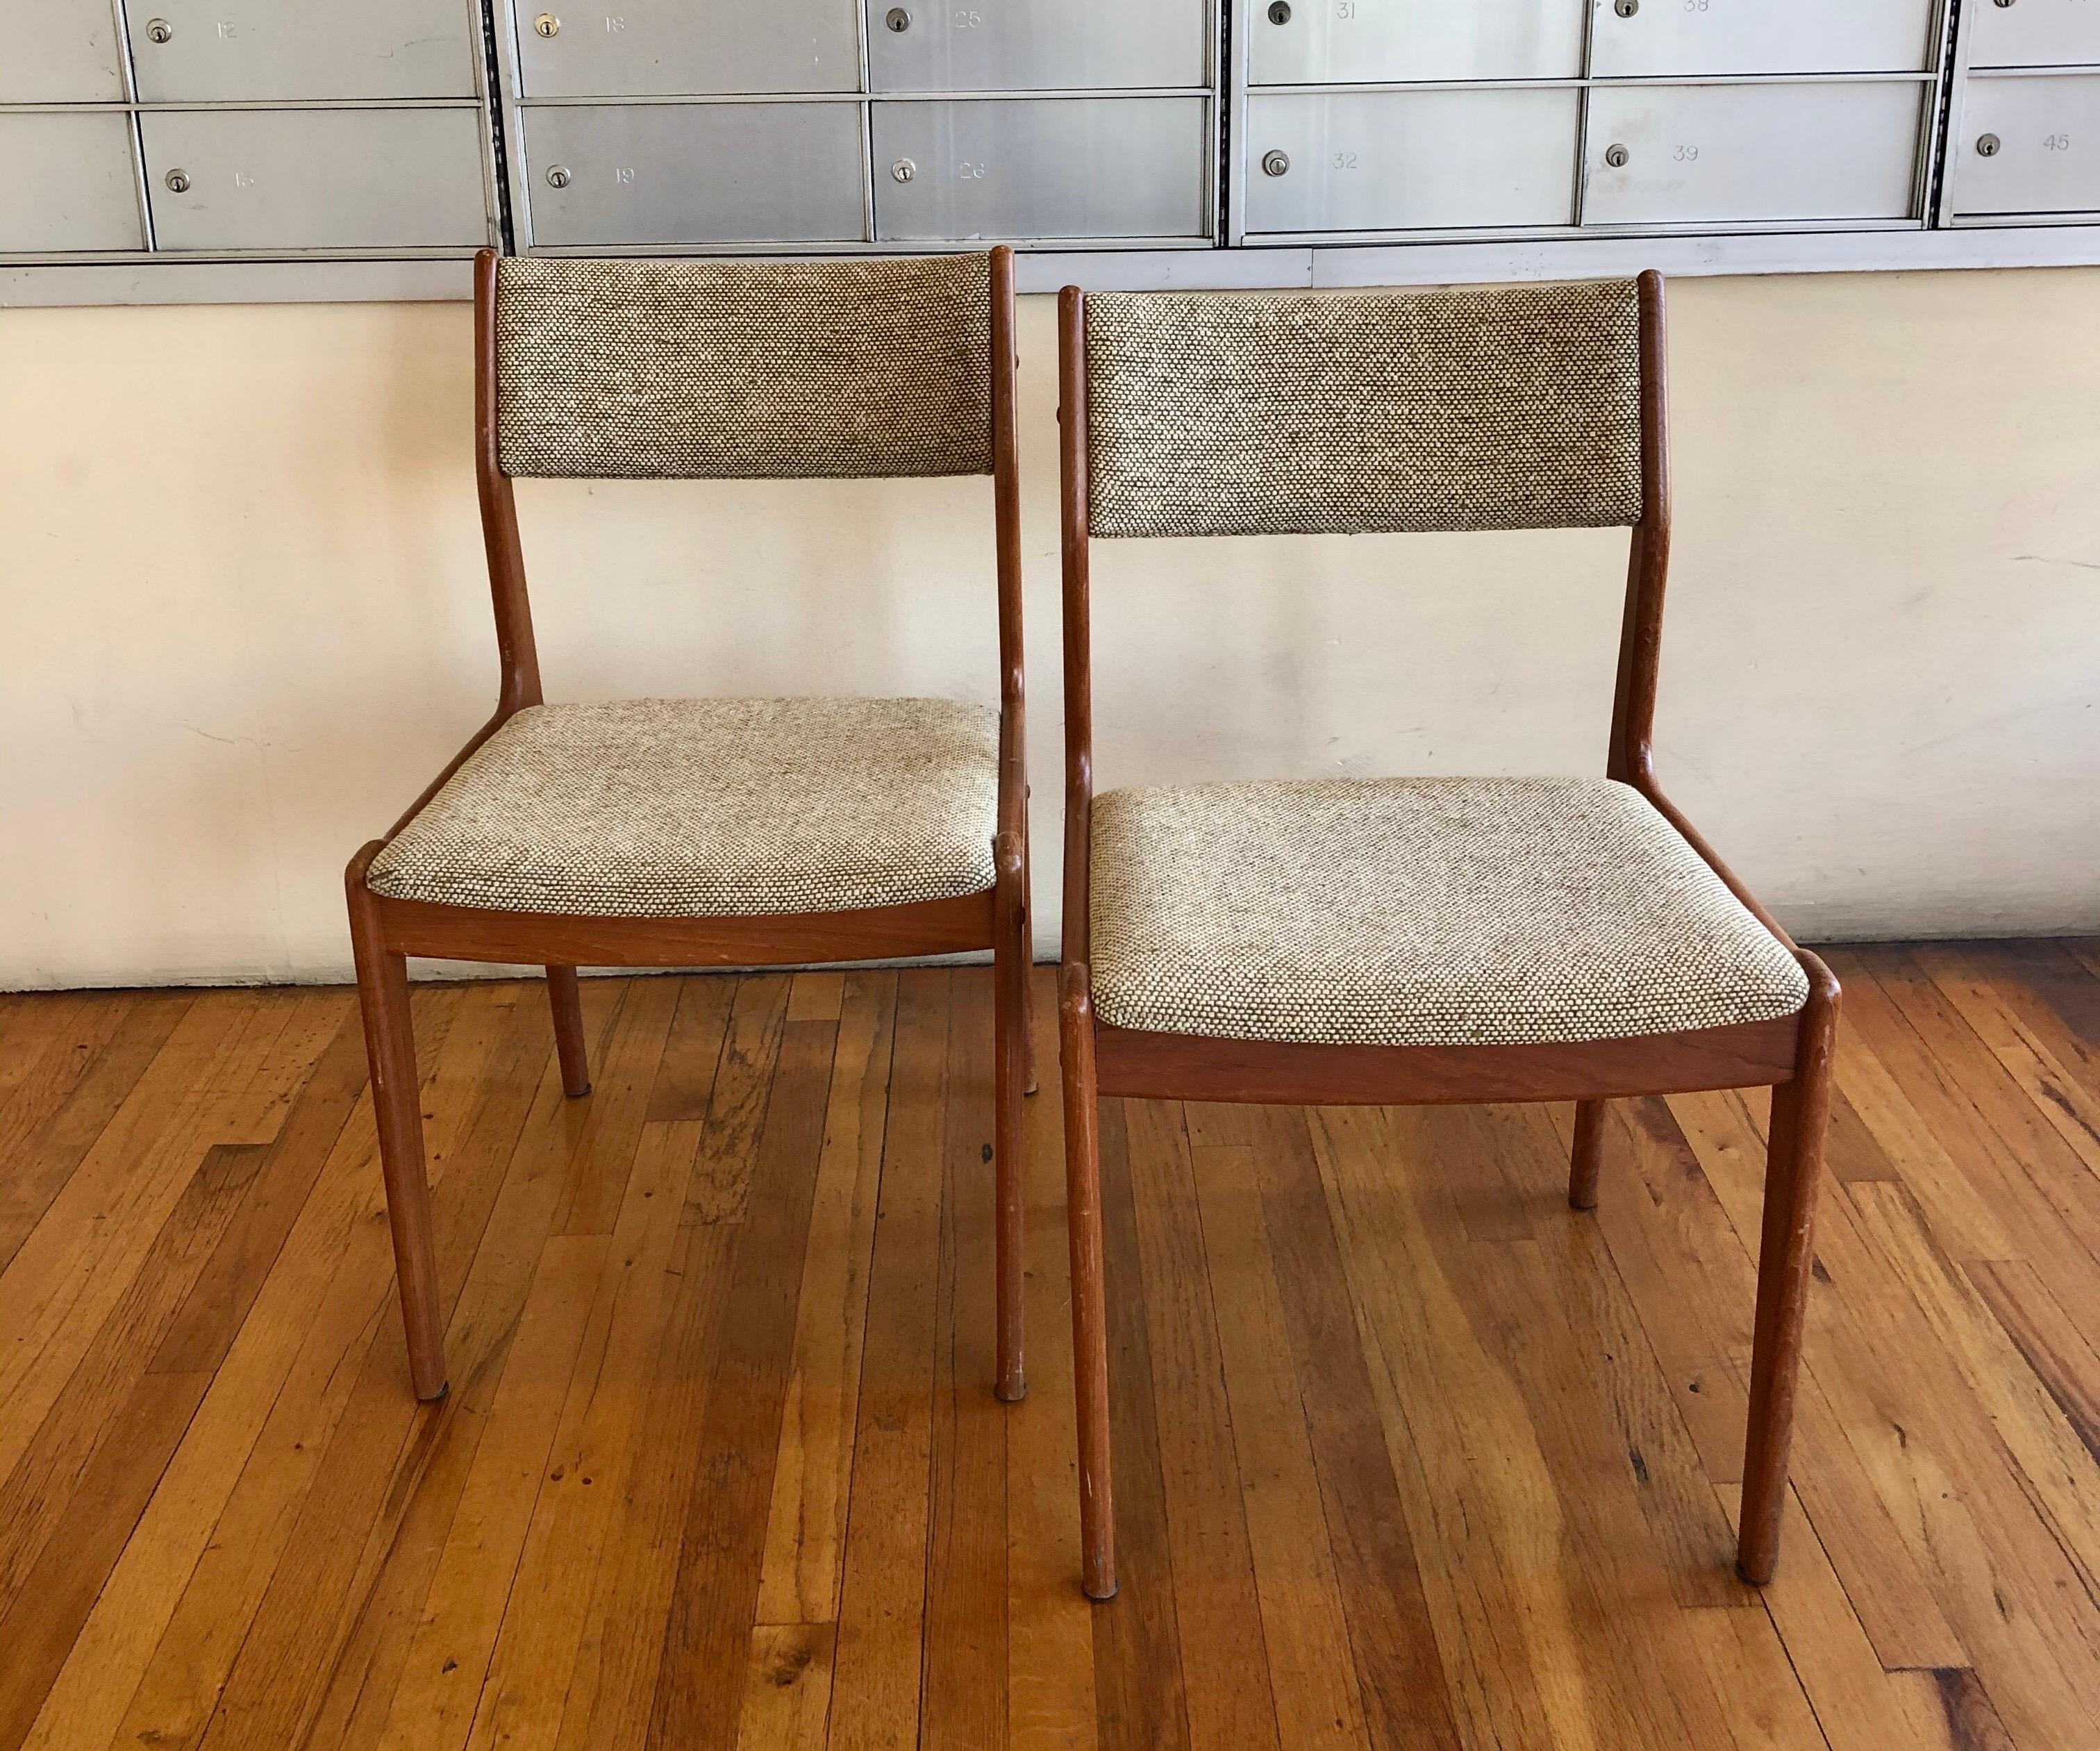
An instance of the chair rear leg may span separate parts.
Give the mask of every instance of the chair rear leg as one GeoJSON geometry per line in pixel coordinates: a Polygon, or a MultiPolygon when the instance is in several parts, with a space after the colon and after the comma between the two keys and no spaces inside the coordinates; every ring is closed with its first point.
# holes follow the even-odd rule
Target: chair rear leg
{"type": "Polygon", "coordinates": [[[1004,838],[995,849],[999,881],[995,893],[994,968],[995,1013],[995,1131],[997,1396],[1004,1402],[1017,1402],[1026,1393],[1023,1339],[1026,1175],[1021,1101],[1028,1078],[1028,973],[1021,850],[1004,838]]]}
{"type": "Polygon", "coordinates": [[[377,843],[366,847],[351,866],[346,885],[351,934],[382,1164],[412,1386],[417,1398],[430,1401],[445,1395],[448,1382],[420,1106],[420,1097],[404,956],[387,950],[364,871],[377,843]]]}
{"type": "Polygon", "coordinates": [[[572,1100],[589,1094],[591,1087],[587,1048],[576,968],[566,966],[548,966],[546,972],[557,1048],[565,1095],[572,1100]]]}
{"type": "Polygon", "coordinates": [[[1798,1370],[1805,1332],[1807,1299],[1814,1262],[1813,1228],[1820,1181],[1838,1000],[1835,978],[1815,962],[1795,1080],[1772,1090],[1738,1559],[1741,1578],[1760,1586],[1771,1580],[1776,1568],[1785,1497],[1798,1370]]]}
{"type": "Polygon", "coordinates": [[[1607,1103],[1601,1100],[1578,1100],[1576,1107],[1568,1193],[1569,1205],[1577,1211],[1590,1211],[1597,1206],[1601,1166],[1602,1138],[1607,1103]]]}
{"type": "Polygon", "coordinates": [[[1117,1592],[1105,1300],[1104,1254],[1096,1074],[1088,971],[1083,964],[1065,968],[1060,1008],[1078,1436],[1083,1590],[1090,1599],[1105,1602],[1117,1592]]]}

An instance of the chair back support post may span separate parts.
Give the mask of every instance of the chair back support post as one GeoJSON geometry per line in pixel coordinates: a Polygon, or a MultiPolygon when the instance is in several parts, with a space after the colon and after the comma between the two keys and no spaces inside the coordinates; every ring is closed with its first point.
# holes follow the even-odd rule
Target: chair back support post
{"type": "Polygon", "coordinates": [[[1087,358],[1084,298],[1079,289],[1068,286],[1061,292],[1059,307],[1061,488],[1064,666],[1066,731],[1065,853],[1064,874],[1063,959],[1068,966],[1085,962],[1090,953],[1089,896],[1091,874],[1092,741],[1087,358]]]}
{"type": "Polygon", "coordinates": [[[501,466],[500,448],[497,298],[498,256],[494,250],[483,250],[475,259],[476,385],[476,457],[479,496],[488,562],[501,669],[498,722],[527,706],[543,703],[543,692],[512,484],[501,466]]]}
{"type": "Polygon", "coordinates": [[[1652,727],[1658,686],[1661,630],[1671,531],[1668,442],[1665,319],[1662,277],[1652,269],[1639,277],[1642,514],[1631,536],[1626,595],[1606,776],[1646,789],[1653,785],[1652,727]]]}
{"type": "Polygon", "coordinates": [[[1012,251],[1002,245],[990,252],[990,363],[991,436],[1002,708],[1014,717],[1017,731],[1025,699],[1021,542],[1017,397],[1017,346],[1012,251]]]}

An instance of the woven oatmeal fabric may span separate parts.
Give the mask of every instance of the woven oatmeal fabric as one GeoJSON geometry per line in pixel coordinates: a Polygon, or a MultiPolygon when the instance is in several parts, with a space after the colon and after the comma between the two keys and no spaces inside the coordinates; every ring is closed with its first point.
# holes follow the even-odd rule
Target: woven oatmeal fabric
{"type": "Polygon", "coordinates": [[[1485,778],[1374,780],[1135,789],[1098,796],[1092,823],[1092,980],[1097,1015],[1116,1027],[1236,1039],[1378,1044],[1569,1043],[1657,1034],[1779,1017],[1800,1011],[1808,988],[1798,961],[1741,905],[1664,818],[1630,787],[1604,779],[1485,778]]]}
{"type": "Polygon", "coordinates": [[[372,862],[367,880],[373,893],[404,899],[533,913],[662,917],[720,917],[858,909],[969,895],[994,886],[991,844],[996,830],[998,713],[982,707],[933,699],[780,699],[637,701],[529,707],[504,724],[372,862]]]}
{"type": "Polygon", "coordinates": [[[1429,293],[1090,295],[1086,301],[1091,531],[1102,536],[1441,531],[1632,525],[1642,517],[1638,294],[1633,281],[1605,281],[1429,293]]]}
{"type": "Polygon", "coordinates": [[[572,478],[860,478],[983,474],[990,470],[990,258],[969,256],[778,262],[506,258],[499,264],[497,365],[501,464],[511,475],[572,478]]]}

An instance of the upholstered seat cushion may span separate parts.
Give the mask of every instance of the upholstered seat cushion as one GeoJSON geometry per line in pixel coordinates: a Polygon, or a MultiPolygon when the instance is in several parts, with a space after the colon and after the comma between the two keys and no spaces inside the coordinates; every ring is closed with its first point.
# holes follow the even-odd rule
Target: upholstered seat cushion
{"type": "Polygon", "coordinates": [[[1786,1017],[1806,1003],[1807,980],[1797,960],[1741,904],[1661,814],[1631,787],[1602,779],[1481,778],[1232,784],[1114,791],[1095,800],[1092,840],[1092,990],[1099,1019],[1116,1027],[1237,1039],[1398,1045],[1573,1042],[1655,1034],[1786,1017]]]}
{"type": "Polygon", "coordinates": [[[993,887],[999,734],[998,713],[982,707],[933,699],[647,699],[527,708],[507,721],[377,855],[367,874],[373,892],[395,898],[535,913],[671,917],[735,916],[867,908],[969,895],[993,887]]]}

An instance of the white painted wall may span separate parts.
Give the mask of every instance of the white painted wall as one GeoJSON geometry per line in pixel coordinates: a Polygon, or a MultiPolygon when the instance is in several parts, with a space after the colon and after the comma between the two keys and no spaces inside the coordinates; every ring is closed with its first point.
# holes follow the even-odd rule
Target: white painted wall
{"type": "MultiPolygon", "coordinates": [[[[348,964],[339,871],[488,713],[496,678],[470,465],[470,315],[459,306],[0,311],[0,986],[343,977],[348,964]]],[[[2100,930],[2100,271],[1684,280],[1672,294],[1679,536],[1659,735],[1665,781],[1781,918],[1809,938],[2100,930]]],[[[1597,770],[1607,721],[1622,538],[1586,535],[1102,545],[1096,558],[1098,765],[1101,784],[1183,776],[1597,770]]],[[[995,695],[987,487],[977,483],[520,486],[550,695],[835,690],[995,695]]],[[[1060,750],[1051,307],[1024,309],[1024,431],[1040,946],[1054,947],[1060,750]]]]}

